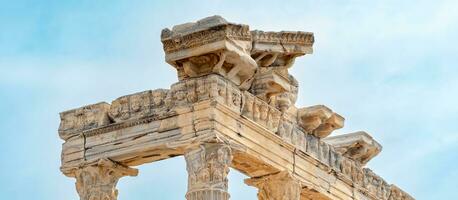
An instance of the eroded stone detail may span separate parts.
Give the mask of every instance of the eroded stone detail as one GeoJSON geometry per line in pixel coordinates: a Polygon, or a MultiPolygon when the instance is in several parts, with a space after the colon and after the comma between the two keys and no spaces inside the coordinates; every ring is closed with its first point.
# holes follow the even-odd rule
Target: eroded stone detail
{"type": "Polygon", "coordinates": [[[244,102],[242,110],[242,115],[248,118],[274,132],[278,131],[277,130],[281,114],[281,112],[274,107],[271,106],[266,102],[258,98],[250,93],[245,91],[243,94],[243,102],[244,102]]]}
{"type": "Polygon", "coordinates": [[[194,22],[175,26],[172,30],[164,29],[161,37],[166,55],[166,61],[176,68],[179,80],[168,89],[149,90],[117,98],[110,104],[102,103],[86,106],[61,113],[60,137],[65,140],[62,152],[62,171],[65,175],[77,177],[77,187],[82,199],[116,199],[116,182],[121,176],[137,174],[130,169],[108,160],[96,162],[102,158],[110,157],[117,162],[132,166],[178,156],[185,155],[189,177],[187,200],[214,199],[228,199],[227,186],[227,175],[230,165],[253,178],[246,180],[248,184],[258,187],[260,199],[298,199],[301,191],[300,184],[305,183],[302,193],[302,199],[332,199],[336,197],[344,199],[414,199],[406,193],[385,181],[370,170],[362,167],[381,150],[378,144],[366,135],[349,140],[336,137],[326,138],[332,131],[343,127],[344,118],[323,105],[313,106],[298,109],[296,105],[299,83],[288,71],[297,57],[312,53],[313,34],[304,32],[274,32],[250,31],[247,25],[230,23],[220,17],[216,16],[194,22]],[[209,143],[208,138],[220,138],[225,143],[209,143]],[[195,144],[202,144],[198,148],[188,149],[195,144]],[[297,181],[294,177],[299,177],[302,182],[297,181]]]}
{"type": "Polygon", "coordinates": [[[335,113],[330,109],[322,105],[316,105],[318,106],[313,106],[299,109],[297,114],[298,118],[299,124],[307,133],[310,133],[320,138],[323,138],[329,135],[333,131],[343,127],[344,118],[336,113],[335,113]]]}
{"type": "Polygon", "coordinates": [[[168,90],[162,89],[158,89],[150,92],[150,90],[129,95],[118,98],[112,102],[111,106],[108,114],[114,122],[120,122],[133,119],[138,119],[144,117],[151,116],[158,113],[162,113],[166,111],[166,106],[164,106],[164,101],[167,95],[168,90]]]}
{"type": "Polygon", "coordinates": [[[242,92],[234,84],[229,82],[219,75],[208,75],[202,77],[192,78],[181,81],[172,85],[170,90],[164,89],[150,90],[120,97],[113,101],[109,109],[108,115],[115,123],[129,120],[138,119],[155,116],[166,116],[173,113],[175,108],[186,107],[198,102],[208,100],[215,100],[220,102],[235,110],[239,110],[242,106],[242,92]]]}
{"type": "Polygon", "coordinates": [[[109,124],[109,119],[107,114],[110,107],[108,103],[103,102],[94,104],[75,109],[70,110],[60,113],[61,122],[59,128],[59,135],[62,139],[66,140],[72,137],[78,135],[82,131],[99,127],[105,125],[109,124]]]}
{"type": "Polygon", "coordinates": [[[298,84],[296,79],[292,75],[288,74],[285,72],[287,74],[282,75],[283,77],[287,77],[289,85],[289,90],[286,91],[272,97],[270,97],[269,103],[276,106],[277,108],[278,109],[284,113],[285,113],[291,109],[291,108],[296,109],[294,105],[295,105],[297,99],[298,91],[298,84]]]}
{"type": "Polygon", "coordinates": [[[395,185],[391,185],[390,195],[388,199],[389,200],[414,200],[414,198],[410,196],[410,195],[406,193],[396,186],[395,185]]]}
{"type": "Polygon", "coordinates": [[[300,200],[301,194],[301,186],[300,182],[293,177],[290,173],[286,172],[281,172],[272,175],[268,175],[261,177],[257,177],[244,180],[247,185],[253,186],[258,188],[258,200],[300,200]]]}
{"type": "Polygon", "coordinates": [[[81,168],[74,171],[74,176],[76,179],[76,188],[81,200],[116,200],[117,198],[118,192],[116,188],[116,185],[119,179],[124,176],[135,176],[138,174],[138,170],[120,165],[111,161],[107,159],[101,159],[96,165],[92,166],[85,166],[81,168]]]}
{"type": "Polygon", "coordinates": [[[370,192],[368,193],[374,194],[379,199],[388,199],[391,194],[391,186],[379,176],[372,172],[372,170],[366,168],[363,170],[364,176],[364,184],[365,188],[370,192]]]}
{"type": "Polygon", "coordinates": [[[268,68],[262,67],[264,68],[259,68],[254,81],[251,88],[250,87],[250,92],[254,94],[258,97],[267,102],[272,101],[272,98],[278,95],[291,90],[291,86],[287,77],[282,76],[278,71],[273,68],[268,68]]]}
{"type": "Polygon", "coordinates": [[[257,67],[256,62],[250,57],[251,43],[251,34],[247,25],[242,25],[230,23],[219,16],[213,16],[198,21],[194,23],[188,23],[175,26],[171,29],[163,29],[161,38],[166,56],[166,61],[172,65],[177,69],[180,81],[190,77],[196,77],[212,73],[217,73],[225,77],[237,85],[242,89],[248,89],[251,83],[252,79],[257,67]]]}
{"type": "Polygon", "coordinates": [[[379,143],[374,140],[370,135],[362,131],[352,133],[330,137],[324,139],[325,142],[332,145],[337,151],[343,155],[348,157],[364,165],[371,159],[377,155],[381,151],[382,147],[379,143]]]}
{"type": "Polygon", "coordinates": [[[258,69],[258,70],[254,78],[254,80],[250,89],[250,92],[285,113],[290,107],[294,106],[297,99],[298,85],[297,81],[292,75],[288,74],[287,69],[279,69],[275,67],[262,67],[258,69]]]}
{"type": "Polygon", "coordinates": [[[301,196],[301,200],[332,200],[331,198],[327,197],[323,194],[313,189],[310,189],[306,187],[305,187],[303,188],[302,189],[301,196]]]}
{"type": "Polygon", "coordinates": [[[209,143],[200,145],[198,149],[193,149],[186,153],[185,157],[187,165],[188,177],[188,191],[186,195],[186,200],[211,200],[216,199],[227,200],[230,196],[228,192],[228,181],[227,176],[229,172],[229,167],[232,161],[232,153],[230,147],[224,144],[216,144],[209,143]]]}
{"type": "Polygon", "coordinates": [[[313,51],[314,35],[310,32],[292,31],[270,32],[266,32],[258,30],[252,30],[251,34],[253,38],[253,48],[251,52],[253,58],[254,56],[258,62],[261,62],[263,67],[274,66],[289,66],[290,61],[287,59],[293,59],[293,58],[307,54],[311,54],[313,51]],[[266,62],[271,59],[273,61],[266,62]]]}
{"type": "Polygon", "coordinates": [[[313,33],[299,32],[290,32],[286,31],[278,32],[265,32],[256,30],[251,32],[253,37],[253,47],[251,51],[251,55],[258,65],[258,70],[254,77],[254,81],[250,90],[253,94],[275,106],[283,112],[286,112],[289,108],[295,104],[297,97],[298,84],[294,77],[288,73],[288,69],[292,66],[296,58],[303,55],[313,53],[312,46],[314,42],[314,38],[313,33]]]}

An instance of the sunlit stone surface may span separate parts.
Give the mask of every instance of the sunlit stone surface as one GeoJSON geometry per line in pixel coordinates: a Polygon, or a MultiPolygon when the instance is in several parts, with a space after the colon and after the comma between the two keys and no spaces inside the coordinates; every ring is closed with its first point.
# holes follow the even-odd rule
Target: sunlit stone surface
{"type": "Polygon", "coordinates": [[[137,176],[137,170],[131,167],[177,156],[185,156],[188,175],[188,192],[182,196],[189,200],[224,200],[229,199],[227,174],[231,168],[239,171],[250,177],[246,183],[259,189],[258,198],[265,200],[331,199],[367,199],[400,200],[413,198],[396,186],[389,184],[371,170],[363,167],[367,162],[381,151],[381,146],[366,133],[362,132],[339,136],[328,137],[334,130],[344,127],[344,118],[324,105],[318,105],[301,108],[295,106],[299,83],[289,71],[298,57],[311,53],[314,40],[313,33],[292,31],[266,32],[257,30],[251,31],[247,25],[231,23],[218,16],[212,16],[195,22],[178,25],[162,31],[161,39],[167,61],[177,72],[178,82],[171,85],[169,89],[148,90],[120,97],[109,103],[102,102],[62,112],[59,136],[63,139],[61,171],[67,176],[76,178],[76,188],[81,200],[113,200],[117,198],[116,182],[123,176],[137,176]]]}

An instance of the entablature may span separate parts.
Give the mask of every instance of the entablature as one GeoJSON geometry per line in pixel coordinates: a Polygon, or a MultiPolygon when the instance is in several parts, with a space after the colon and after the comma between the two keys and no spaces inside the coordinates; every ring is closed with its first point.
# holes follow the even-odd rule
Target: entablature
{"type": "MultiPolygon", "coordinates": [[[[345,118],[324,105],[318,105],[301,108],[295,106],[299,85],[297,81],[288,71],[297,57],[311,53],[314,40],[313,33],[284,31],[276,32],[250,31],[247,25],[230,23],[217,15],[191,23],[182,24],[162,31],[161,39],[167,60],[177,71],[179,82],[172,84],[170,89],[149,90],[119,97],[110,103],[101,102],[60,113],[61,122],[58,132],[63,141],[61,170],[65,175],[74,177],[81,168],[92,166],[99,170],[108,167],[100,164],[100,160],[109,160],[124,167],[134,166],[182,155],[189,161],[188,172],[201,174],[200,168],[194,170],[195,160],[215,159],[221,165],[217,174],[221,184],[226,184],[227,164],[252,178],[249,182],[268,191],[271,183],[262,184],[257,181],[271,181],[272,177],[280,177],[289,183],[296,195],[304,199],[414,199],[397,187],[389,184],[364,165],[381,150],[381,146],[367,134],[360,133],[326,138],[334,131],[343,127],[345,118]],[[301,187],[301,193],[297,193],[297,180],[301,187]]],[[[198,195],[203,195],[194,188],[187,196],[188,200],[198,195]]],[[[228,199],[227,187],[221,187],[218,194],[228,199]]],[[[207,187],[208,181],[193,180],[200,184],[199,189],[207,187]]]]}

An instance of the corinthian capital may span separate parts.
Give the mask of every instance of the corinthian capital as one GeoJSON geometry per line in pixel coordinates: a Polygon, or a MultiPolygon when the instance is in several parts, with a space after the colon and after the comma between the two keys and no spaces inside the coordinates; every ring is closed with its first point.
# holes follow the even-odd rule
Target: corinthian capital
{"type": "Polygon", "coordinates": [[[299,200],[301,193],[301,187],[300,182],[293,177],[290,173],[286,172],[281,172],[276,174],[259,177],[247,179],[246,178],[245,183],[251,186],[257,187],[259,189],[258,194],[258,200],[299,200]]]}
{"type": "Polygon", "coordinates": [[[101,159],[96,165],[90,166],[86,166],[79,169],[75,170],[74,175],[76,179],[76,188],[81,200],[116,200],[117,198],[118,192],[116,188],[116,185],[119,179],[124,176],[135,176],[138,174],[138,170],[124,166],[107,159],[101,159]]]}
{"type": "Polygon", "coordinates": [[[222,144],[204,144],[199,146],[199,148],[189,151],[185,156],[188,174],[188,191],[185,197],[189,200],[209,200],[218,199],[225,200],[229,199],[228,188],[228,181],[227,176],[229,172],[229,167],[232,161],[232,153],[229,146],[222,144]]]}

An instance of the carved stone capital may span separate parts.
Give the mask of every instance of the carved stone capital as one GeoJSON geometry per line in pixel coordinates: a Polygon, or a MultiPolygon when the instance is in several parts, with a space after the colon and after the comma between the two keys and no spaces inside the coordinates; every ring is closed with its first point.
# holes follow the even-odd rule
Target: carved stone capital
{"type": "Polygon", "coordinates": [[[117,198],[118,192],[116,188],[116,185],[119,179],[124,176],[135,176],[138,174],[138,170],[121,165],[107,159],[101,159],[96,165],[83,167],[74,171],[74,175],[76,179],[76,188],[81,200],[116,200],[117,198]]]}
{"type": "Polygon", "coordinates": [[[82,200],[113,200],[117,198],[116,184],[122,176],[136,176],[138,171],[122,165],[138,165],[184,155],[187,164],[188,182],[187,200],[229,200],[227,175],[230,166],[253,178],[245,180],[247,184],[259,188],[258,197],[263,200],[290,200],[307,199],[322,200],[330,198],[357,199],[410,200],[410,196],[398,188],[389,184],[369,169],[363,168],[364,164],[377,154],[381,147],[367,134],[349,138],[335,137],[325,138],[335,130],[344,127],[344,118],[323,105],[296,108],[299,83],[288,71],[298,57],[313,53],[314,33],[295,31],[267,32],[254,30],[250,31],[248,25],[231,23],[219,16],[212,16],[194,22],[177,25],[170,29],[163,29],[161,36],[166,61],[176,69],[179,81],[171,85],[169,89],[149,90],[119,97],[109,104],[103,102],[85,106],[60,113],[59,137],[66,141],[62,146],[62,163],[61,170],[66,176],[75,177],[77,190],[82,200]],[[278,172],[290,167],[294,168],[294,173],[278,172]],[[105,159],[109,155],[119,163],[105,159]]]}
{"type": "Polygon", "coordinates": [[[265,176],[247,179],[246,178],[245,183],[251,186],[257,187],[259,189],[258,194],[258,200],[299,200],[301,196],[301,186],[300,182],[293,177],[290,173],[286,172],[278,172],[280,173],[265,176]]]}
{"type": "Polygon", "coordinates": [[[187,162],[188,180],[188,190],[186,195],[186,199],[191,200],[211,200],[216,199],[227,200],[230,196],[228,192],[228,181],[227,176],[229,172],[229,167],[233,158],[231,149],[228,145],[216,143],[208,143],[200,145],[196,148],[191,150],[185,154],[186,164],[187,162]]]}

